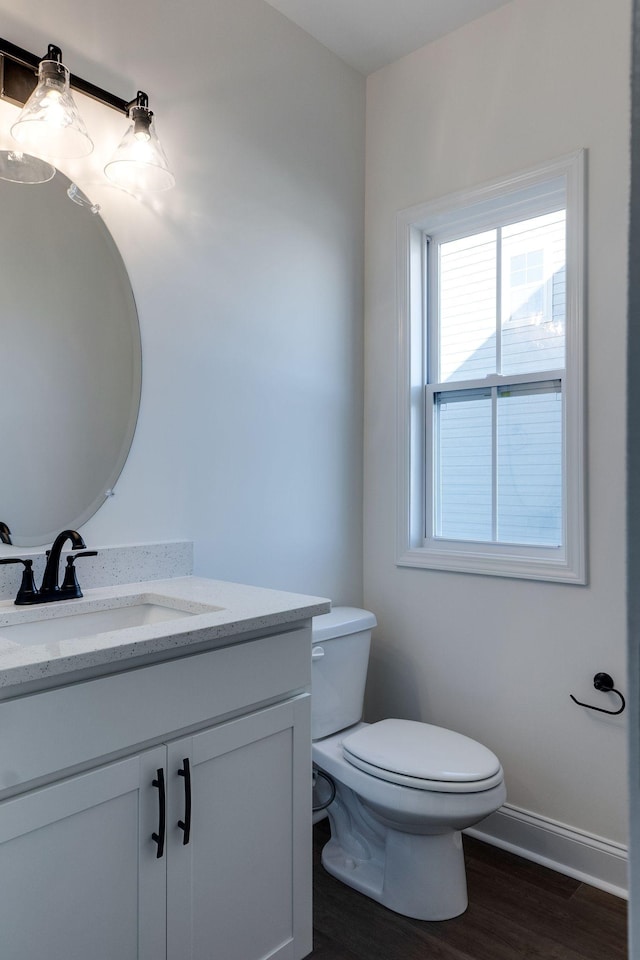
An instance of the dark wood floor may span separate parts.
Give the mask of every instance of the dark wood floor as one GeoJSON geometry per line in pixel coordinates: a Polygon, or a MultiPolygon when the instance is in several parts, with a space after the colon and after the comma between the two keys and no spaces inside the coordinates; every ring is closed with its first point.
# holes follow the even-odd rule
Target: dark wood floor
{"type": "Polygon", "coordinates": [[[464,838],[470,908],[460,917],[444,922],[416,921],[393,913],[332,878],[320,865],[320,851],[329,834],[326,819],[314,826],[314,941],[313,960],[626,960],[626,902],[587,885],[468,837],[464,838]]]}

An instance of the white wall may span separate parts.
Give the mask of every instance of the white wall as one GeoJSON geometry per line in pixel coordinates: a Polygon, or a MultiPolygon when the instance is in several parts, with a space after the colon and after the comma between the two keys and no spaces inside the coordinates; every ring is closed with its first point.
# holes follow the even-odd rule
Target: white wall
{"type": "Polygon", "coordinates": [[[367,91],[365,382],[365,605],[378,616],[369,682],[369,718],[394,715],[436,722],[480,739],[497,753],[505,766],[509,802],[552,826],[567,825],[575,833],[624,845],[627,837],[625,720],[588,712],[570,702],[569,694],[608,706],[609,700],[592,689],[593,674],[604,669],[625,691],[624,427],[629,98],[630,3],[625,0],[518,0],[369,77],[367,91]],[[395,567],[396,335],[395,304],[395,215],[400,209],[525,169],[584,147],[588,149],[588,455],[590,583],[579,587],[395,567]]]}
{"type": "Polygon", "coordinates": [[[90,175],[71,164],[61,165],[98,202],[128,267],[139,310],[143,344],[143,395],[136,437],[115,495],[83,529],[88,544],[113,544],[177,538],[194,539],[196,573],[318,594],[352,602],[361,600],[362,366],[362,259],[364,140],[364,79],[261,0],[168,0],[164,3],[87,0],[24,0],[19,6],[0,0],[1,35],[40,55],[50,41],[60,45],[70,70],[126,99],[145,89],[178,183],[174,190],[143,206],[105,184],[99,169],[127,127],[122,116],[78,97],[93,128],[110,135],[110,149],[97,150],[90,175]]]}

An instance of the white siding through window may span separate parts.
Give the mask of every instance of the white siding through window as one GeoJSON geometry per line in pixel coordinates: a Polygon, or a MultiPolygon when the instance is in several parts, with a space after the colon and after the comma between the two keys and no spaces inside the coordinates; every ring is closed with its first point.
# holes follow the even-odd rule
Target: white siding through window
{"type": "Polygon", "coordinates": [[[496,539],[501,542],[526,543],[557,547],[563,543],[562,478],[562,397],[560,383],[556,382],[499,389],[497,405],[497,524],[496,539]]]}
{"type": "Polygon", "coordinates": [[[440,381],[446,382],[479,378],[496,371],[496,230],[440,245],[439,291],[440,303],[440,381]]]}
{"type": "Polygon", "coordinates": [[[564,367],[565,361],[566,251],[565,236],[566,216],[565,210],[507,227],[502,230],[502,330],[501,373],[507,375],[542,370],[554,370],[564,367]]]}
{"type": "Polygon", "coordinates": [[[438,394],[435,398],[436,429],[438,458],[435,535],[446,538],[483,541],[492,539],[492,404],[491,391],[472,391],[438,394]]]}
{"type": "Polygon", "coordinates": [[[562,382],[539,383],[542,372],[563,370],[565,351],[565,213],[564,209],[444,242],[431,238],[428,255],[437,257],[436,290],[427,305],[427,313],[439,312],[439,322],[429,324],[435,343],[429,344],[439,359],[439,383],[432,389],[434,426],[433,432],[434,498],[431,527],[425,535],[451,540],[525,544],[558,547],[563,544],[562,409],[562,382]],[[511,375],[535,374],[532,383],[503,384],[511,375]],[[487,389],[477,390],[477,380],[487,380],[487,389]],[[455,382],[455,394],[441,388],[455,382]]]}

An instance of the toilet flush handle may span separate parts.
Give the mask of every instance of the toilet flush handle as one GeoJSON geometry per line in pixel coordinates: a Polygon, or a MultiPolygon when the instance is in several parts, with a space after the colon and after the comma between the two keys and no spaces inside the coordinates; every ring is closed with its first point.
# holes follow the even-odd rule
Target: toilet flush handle
{"type": "Polygon", "coordinates": [[[320,645],[312,647],[312,659],[315,660],[324,657],[325,653],[324,648],[320,645]]]}

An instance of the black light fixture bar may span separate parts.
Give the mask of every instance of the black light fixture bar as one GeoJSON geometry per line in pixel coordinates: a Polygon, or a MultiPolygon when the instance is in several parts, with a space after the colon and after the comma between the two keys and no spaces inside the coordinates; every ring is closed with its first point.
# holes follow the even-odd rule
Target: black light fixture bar
{"type": "MultiPolygon", "coordinates": [[[[40,61],[46,57],[39,57],[0,37],[1,74],[0,79],[0,97],[19,106],[23,106],[37,83],[37,72],[40,61]]],[[[70,87],[120,112],[127,115],[130,103],[91,83],[74,74],[70,74],[70,87]]],[[[49,51],[58,49],[50,45],[49,51]]]]}

